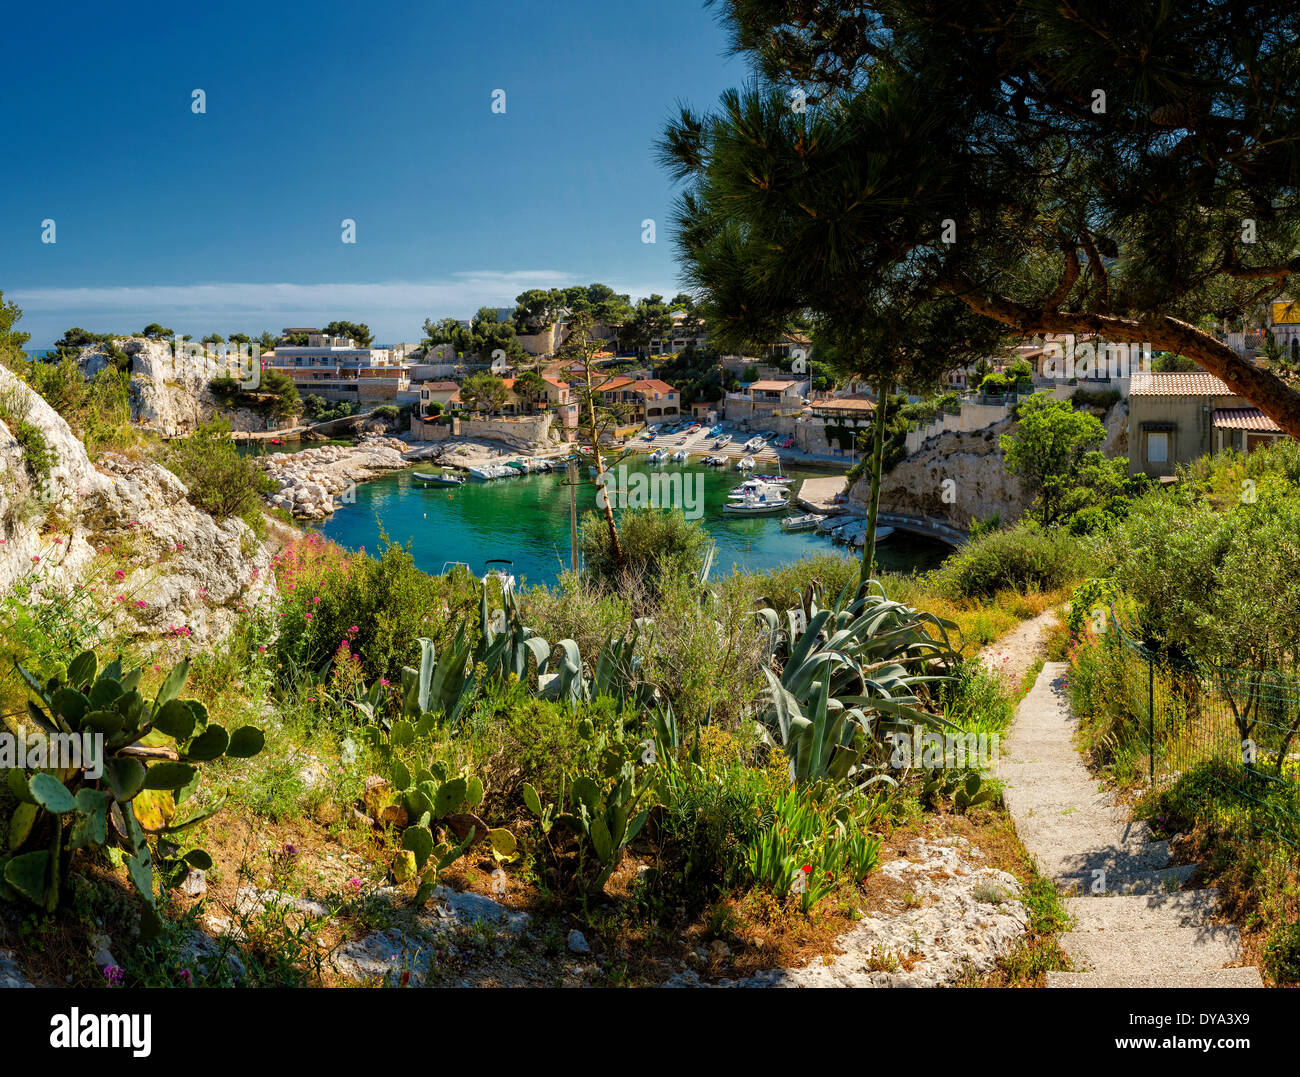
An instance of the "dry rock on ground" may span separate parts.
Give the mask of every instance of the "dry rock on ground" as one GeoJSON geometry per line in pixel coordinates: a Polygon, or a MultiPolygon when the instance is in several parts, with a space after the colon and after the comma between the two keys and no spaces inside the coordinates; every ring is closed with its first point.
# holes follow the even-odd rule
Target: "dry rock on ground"
{"type": "MultiPolygon", "coordinates": [[[[964,837],[952,836],[935,840],[916,839],[908,855],[884,864],[880,872],[907,885],[912,899],[886,914],[867,915],[837,943],[840,953],[816,959],[803,968],[773,969],[724,986],[766,987],[932,987],[948,985],[966,975],[982,975],[993,969],[999,956],[1007,952],[1027,930],[1028,914],[1020,899],[1020,885],[1012,875],[980,863],[984,855],[964,837]]],[[[689,970],[673,978],[666,986],[696,986],[699,975],[689,970]]]]}
{"type": "Polygon", "coordinates": [[[6,950],[0,950],[0,989],[11,988],[30,988],[35,986],[23,974],[16,962],[13,952],[6,950]]]}

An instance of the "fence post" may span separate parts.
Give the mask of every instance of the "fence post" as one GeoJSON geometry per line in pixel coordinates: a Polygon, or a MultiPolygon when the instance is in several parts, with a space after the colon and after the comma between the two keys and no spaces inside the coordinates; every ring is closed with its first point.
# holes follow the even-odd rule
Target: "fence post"
{"type": "Polygon", "coordinates": [[[1148,715],[1149,781],[1154,787],[1154,665],[1152,656],[1148,656],[1148,696],[1149,700],[1148,715]]]}

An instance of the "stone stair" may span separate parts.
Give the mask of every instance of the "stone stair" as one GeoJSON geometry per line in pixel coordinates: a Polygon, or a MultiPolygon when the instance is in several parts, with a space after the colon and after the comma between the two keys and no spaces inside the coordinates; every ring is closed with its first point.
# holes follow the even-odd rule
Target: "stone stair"
{"type": "Polygon", "coordinates": [[[1152,839],[1146,823],[1129,821],[1129,811],[1113,803],[1086,769],[1073,744],[1076,723],[1069,711],[1063,687],[1064,663],[1047,663],[1019,708],[1010,734],[1004,741],[997,771],[1004,784],[1006,803],[1022,841],[1042,870],[1070,895],[1065,902],[1076,926],[1059,940],[1078,972],[1048,972],[1047,987],[1263,987],[1257,968],[1241,966],[1240,934],[1237,928],[1213,923],[1217,891],[1181,889],[1195,871],[1195,865],[1169,866],[1169,843],[1152,839]]]}

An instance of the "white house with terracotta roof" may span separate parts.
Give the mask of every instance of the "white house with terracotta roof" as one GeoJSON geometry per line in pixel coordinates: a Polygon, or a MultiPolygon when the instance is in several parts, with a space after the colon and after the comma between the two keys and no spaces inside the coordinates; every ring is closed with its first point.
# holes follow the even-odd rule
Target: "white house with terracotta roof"
{"type": "Polygon", "coordinates": [[[1250,452],[1286,435],[1274,422],[1245,399],[1233,393],[1221,379],[1204,372],[1184,373],[1140,373],[1133,375],[1130,391],[1129,438],[1130,473],[1164,477],[1174,474],[1176,465],[1188,463],[1201,456],[1229,449],[1250,452]]]}
{"type": "Polygon", "coordinates": [[[680,392],[662,380],[651,378],[634,378],[623,376],[614,376],[594,386],[595,391],[610,405],[622,405],[630,408],[641,422],[656,422],[680,416],[680,392]]]}

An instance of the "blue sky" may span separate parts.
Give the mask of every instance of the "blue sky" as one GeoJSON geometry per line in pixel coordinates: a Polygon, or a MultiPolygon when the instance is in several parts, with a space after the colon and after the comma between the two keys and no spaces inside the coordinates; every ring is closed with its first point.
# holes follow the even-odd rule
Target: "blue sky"
{"type": "Polygon", "coordinates": [[[382,343],[417,342],[425,316],[467,316],[481,305],[508,305],[525,288],[602,281],[635,295],[678,290],[679,278],[667,225],[674,186],[653,158],[653,142],[679,100],[704,108],[747,75],[703,0],[542,0],[538,2],[236,3],[22,5],[7,13],[8,49],[1,79],[8,152],[0,199],[0,290],[22,307],[32,347],[44,347],[72,324],[100,331],[131,331],[154,319],[182,333],[253,331],[341,319],[367,321],[382,343]],[[341,243],[343,218],[356,220],[356,244],[341,243]],[[641,242],[641,221],[657,221],[656,244],[641,242]],[[195,88],[206,91],[206,114],[190,111],[195,88]],[[40,242],[45,219],[55,221],[56,243],[40,242]],[[505,114],[491,112],[496,89],[505,90],[505,114]]]}

